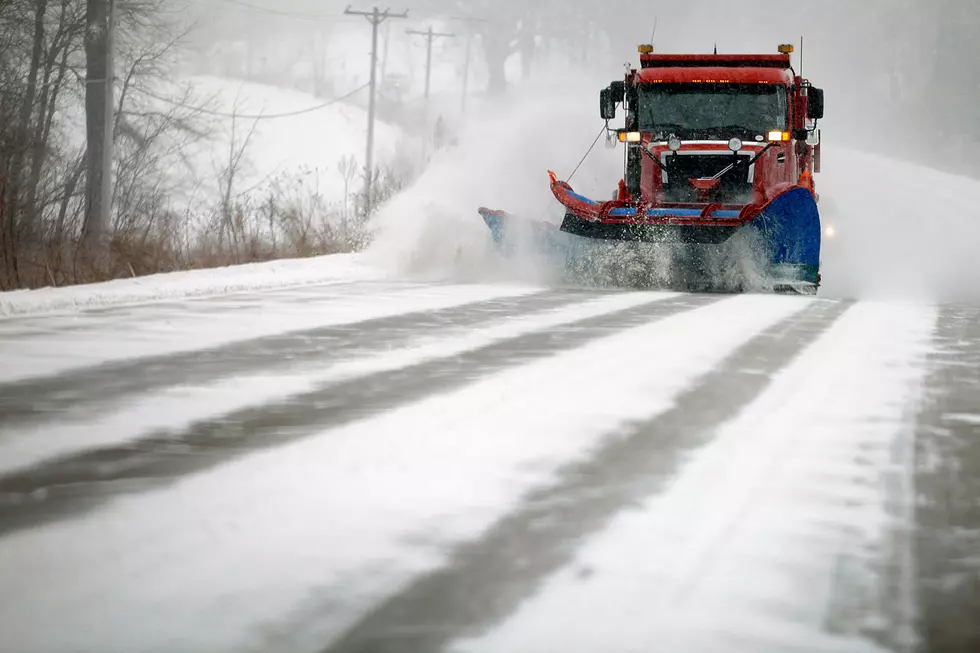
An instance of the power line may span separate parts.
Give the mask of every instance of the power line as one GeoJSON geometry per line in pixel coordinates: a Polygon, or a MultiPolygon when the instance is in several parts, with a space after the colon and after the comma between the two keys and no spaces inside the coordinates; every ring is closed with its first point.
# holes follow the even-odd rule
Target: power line
{"type": "Polygon", "coordinates": [[[473,16],[451,16],[452,20],[459,21],[467,24],[471,27],[467,31],[462,84],[462,90],[461,113],[465,114],[468,94],[470,64],[472,56],[472,48],[473,34],[472,23],[483,23],[487,22],[485,18],[473,16]]]}
{"type": "Polygon", "coordinates": [[[252,4],[243,0],[222,0],[224,3],[238,6],[250,10],[273,15],[303,19],[318,20],[346,20],[343,16],[324,14],[297,12],[286,11],[252,4]]]}
{"type": "Polygon", "coordinates": [[[197,113],[224,118],[236,118],[250,120],[265,120],[285,118],[311,113],[325,108],[348,99],[370,86],[370,84],[365,84],[344,95],[315,106],[300,110],[275,114],[247,114],[220,112],[198,107],[191,106],[173,99],[164,97],[143,89],[136,89],[145,95],[172,105],[191,110],[197,113]]]}
{"type": "Polygon", "coordinates": [[[435,32],[430,24],[426,31],[414,30],[406,30],[406,33],[413,35],[420,35],[426,39],[426,65],[425,88],[425,98],[427,103],[430,95],[431,78],[433,43],[436,38],[454,38],[457,36],[452,33],[443,33],[435,32]]]}
{"type": "MultiPolygon", "coordinates": [[[[424,101],[423,110],[423,123],[426,130],[428,130],[429,114],[429,102],[430,98],[433,46],[434,41],[439,38],[456,38],[456,34],[435,32],[431,24],[426,31],[414,30],[405,30],[410,35],[420,35],[426,39],[426,56],[425,79],[424,101]]],[[[428,157],[427,148],[428,136],[423,139],[423,158],[428,157]]]]}
{"type": "Polygon", "coordinates": [[[581,167],[589,155],[593,150],[604,133],[606,133],[606,127],[603,126],[593,143],[589,148],[578,164],[566,180],[566,183],[570,183],[572,179],[581,167]]]}
{"type": "Polygon", "coordinates": [[[372,25],[372,43],[370,59],[370,68],[368,122],[365,168],[364,213],[365,217],[370,216],[372,199],[374,140],[377,84],[378,36],[379,26],[388,19],[404,19],[408,17],[408,10],[401,13],[392,13],[390,9],[380,10],[376,5],[370,12],[353,10],[348,6],[345,10],[345,15],[362,16],[372,25]]]}

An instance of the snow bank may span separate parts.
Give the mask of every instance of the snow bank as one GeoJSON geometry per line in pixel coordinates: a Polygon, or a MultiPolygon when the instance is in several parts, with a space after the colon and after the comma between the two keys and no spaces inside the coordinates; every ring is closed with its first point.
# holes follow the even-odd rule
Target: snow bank
{"type": "Polygon", "coordinates": [[[14,316],[66,310],[73,310],[138,303],[167,299],[182,299],[240,292],[283,288],[303,285],[384,279],[386,275],[383,271],[366,264],[359,255],[333,255],[308,259],[297,259],[155,275],[61,288],[48,288],[0,293],[0,316],[14,316]]]}
{"type": "MultiPolygon", "coordinates": [[[[207,106],[208,110],[225,114],[240,114],[243,118],[215,117],[208,118],[213,130],[208,139],[188,145],[181,150],[188,165],[184,172],[188,177],[180,180],[182,190],[174,196],[175,203],[210,207],[219,195],[220,174],[227,166],[232,147],[241,148],[247,142],[244,161],[235,178],[234,196],[263,195],[278,176],[302,178],[307,188],[319,194],[328,202],[342,203],[346,194],[360,190],[360,171],[364,164],[367,121],[366,111],[347,102],[341,102],[309,112],[279,118],[256,120],[248,116],[268,116],[300,112],[327,103],[330,99],[268,85],[216,77],[198,76],[179,81],[174,90],[157,92],[179,97],[179,89],[192,88],[193,104],[207,106]],[[353,180],[347,186],[338,165],[347,157],[356,162],[353,180]]],[[[376,126],[376,161],[382,164],[393,158],[403,137],[402,130],[379,120],[376,126]]],[[[363,90],[349,99],[352,104],[367,94],[363,90]]],[[[343,90],[351,93],[361,84],[343,90]]]]}
{"type": "Polygon", "coordinates": [[[829,140],[824,149],[824,173],[818,176],[823,222],[834,227],[836,237],[824,243],[824,277],[826,294],[839,297],[920,299],[943,302],[980,302],[980,278],[976,266],[977,248],[980,243],[980,208],[974,199],[980,195],[980,181],[937,171],[926,167],[840,147],[829,140]]]}
{"type": "MultiPolygon", "coordinates": [[[[219,178],[228,158],[232,138],[240,144],[249,138],[246,154],[232,193],[236,199],[264,194],[276,178],[284,175],[303,186],[296,192],[316,194],[327,203],[341,204],[348,193],[359,192],[367,120],[366,111],[343,102],[308,113],[279,119],[258,121],[217,117],[208,118],[213,132],[208,139],[179,146],[183,166],[174,165],[168,172],[174,206],[205,211],[215,206],[219,196],[219,178]],[[346,186],[339,164],[346,156],[356,163],[353,177],[346,186]],[[254,122],[255,132],[248,136],[254,122]]],[[[382,278],[386,275],[352,255],[285,261],[161,275],[65,288],[0,293],[0,316],[85,308],[279,288],[316,283],[382,278]]],[[[327,101],[308,94],[266,85],[216,77],[191,77],[168,89],[156,89],[162,96],[180,97],[177,89],[189,85],[192,90],[192,104],[206,105],[209,111],[255,115],[280,114],[308,109],[327,101]]],[[[381,163],[394,159],[404,136],[400,129],[378,121],[375,159],[381,163]]],[[[150,103],[166,108],[166,102],[150,99],[150,103]]]]}

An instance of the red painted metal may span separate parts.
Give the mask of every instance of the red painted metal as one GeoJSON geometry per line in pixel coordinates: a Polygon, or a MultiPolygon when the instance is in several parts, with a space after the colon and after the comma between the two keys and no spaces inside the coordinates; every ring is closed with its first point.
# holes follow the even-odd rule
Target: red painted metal
{"type": "Polygon", "coordinates": [[[646,68],[636,72],[634,79],[634,84],[661,83],[705,83],[764,84],[791,85],[793,78],[792,72],[786,69],[750,67],[744,68],[693,67],[689,68],[646,68]]]}
{"type": "MultiPolygon", "coordinates": [[[[790,54],[724,55],[694,55],[653,53],[640,55],[640,70],[630,70],[625,77],[627,87],[660,83],[772,84],[784,87],[789,95],[786,123],[773,125],[772,129],[784,129],[793,135],[788,141],[744,142],[739,154],[730,153],[727,141],[701,142],[686,140],[677,154],[670,153],[666,143],[651,142],[652,134],[643,132],[640,143],[627,146],[644,148],[650,156],[643,155],[627,164],[639,166],[637,188],[620,179],[614,201],[591,202],[574,193],[569,185],[549,172],[553,195],[573,214],[587,221],[611,225],[668,225],[718,227],[739,227],[755,219],[775,200],[785,192],[801,186],[814,191],[812,172],[819,172],[819,149],[812,148],[797,138],[808,126],[806,88],[809,84],[792,69],[790,54]],[[696,203],[672,203],[665,201],[664,171],[656,161],[662,161],[664,156],[685,156],[685,153],[729,154],[741,161],[750,156],[753,160],[752,181],[737,204],[720,204],[718,191],[723,184],[717,178],[690,179],[689,183],[699,192],[696,203]],[[671,209],[698,210],[697,216],[671,215],[671,209]],[[637,211],[635,216],[612,215],[615,210],[628,208],[637,211]],[[714,218],[719,210],[737,212],[737,217],[714,218]],[[657,216],[646,215],[651,208],[667,214],[657,216]]],[[[638,172],[632,167],[627,174],[638,172]]]]}
{"type": "Polygon", "coordinates": [[[613,225],[662,225],[728,227],[739,227],[752,220],[764,211],[768,205],[784,193],[796,187],[795,185],[786,185],[780,192],[769,197],[765,203],[737,206],[714,203],[706,205],[692,204],[653,205],[647,202],[636,204],[615,200],[598,203],[584,201],[575,196],[572,187],[564,181],[556,180],[551,185],[551,189],[556,199],[575,215],[591,222],[613,225]],[[652,208],[667,209],[697,208],[702,210],[699,217],[691,217],[676,215],[650,216],[645,213],[652,208]],[[712,217],[714,213],[721,210],[740,210],[739,216],[733,218],[718,218],[712,217]],[[614,209],[637,208],[637,216],[614,216],[610,214],[614,209]]]}
{"type": "Polygon", "coordinates": [[[628,187],[624,179],[620,179],[618,186],[617,200],[623,202],[628,202],[632,200],[632,196],[628,189],[628,187]]]}
{"type": "Polygon", "coordinates": [[[813,149],[813,172],[819,174],[821,171],[821,157],[822,135],[822,130],[818,130],[818,143],[813,149]]]}
{"type": "Polygon", "coordinates": [[[791,65],[791,58],[789,54],[670,54],[653,53],[649,54],[641,54],[640,59],[642,68],[665,67],[690,67],[695,66],[734,67],[738,68],[753,67],[772,67],[789,69],[791,65]]]}
{"type": "Polygon", "coordinates": [[[694,187],[700,191],[708,191],[713,190],[719,187],[721,183],[721,179],[689,179],[689,183],[694,187]]]}

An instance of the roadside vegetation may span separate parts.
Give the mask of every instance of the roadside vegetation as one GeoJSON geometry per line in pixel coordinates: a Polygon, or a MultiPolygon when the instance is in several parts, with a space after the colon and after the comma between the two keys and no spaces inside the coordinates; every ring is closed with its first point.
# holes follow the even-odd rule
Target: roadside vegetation
{"type": "MultiPolygon", "coordinates": [[[[109,210],[99,215],[99,156],[92,156],[92,88],[101,88],[106,70],[97,68],[99,37],[104,33],[106,0],[8,0],[0,4],[0,290],[56,286],[171,271],[351,251],[364,245],[363,173],[357,160],[339,155],[333,173],[346,189],[342,200],[322,192],[322,173],[293,170],[277,173],[253,193],[242,180],[257,122],[252,116],[222,113],[200,98],[171,93],[162,98],[156,89],[170,85],[182,56],[187,53],[193,28],[169,0],[117,1],[112,128],[112,192],[109,210]],[[173,174],[175,170],[189,171],[199,186],[209,188],[209,203],[189,205],[175,202],[189,176],[173,174]],[[188,167],[187,151],[212,148],[216,163],[204,176],[188,167]]],[[[417,171],[402,158],[376,166],[371,206],[377,207],[408,183],[417,171]]]]}

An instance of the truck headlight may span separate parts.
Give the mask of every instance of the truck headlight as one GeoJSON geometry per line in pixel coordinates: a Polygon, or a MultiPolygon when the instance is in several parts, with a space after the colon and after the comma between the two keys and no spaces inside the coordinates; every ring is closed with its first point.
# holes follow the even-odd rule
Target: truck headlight
{"type": "Polygon", "coordinates": [[[734,137],[729,141],[728,145],[729,149],[733,152],[738,152],[742,149],[743,145],[742,140],[736,137],[734,137]]]}
{"type": "Polygon", "coordinates": [[[675,136],[671,136],[666,143],[671,152],[676,152],[681,149],[682,143],[681,139],[675,136]]]}

